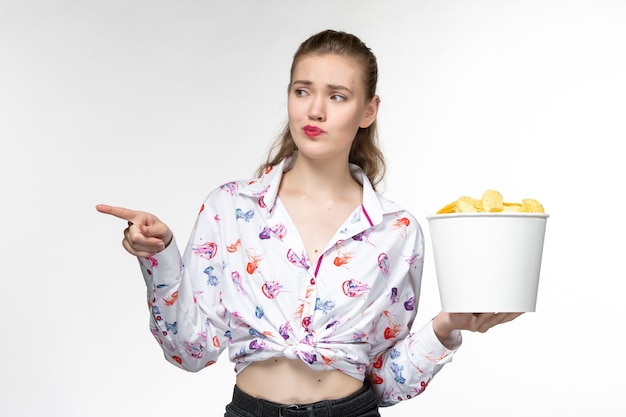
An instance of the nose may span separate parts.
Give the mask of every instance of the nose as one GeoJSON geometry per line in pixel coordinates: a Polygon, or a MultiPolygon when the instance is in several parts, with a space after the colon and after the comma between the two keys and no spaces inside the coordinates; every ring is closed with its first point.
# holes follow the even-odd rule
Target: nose
{"type": "Polygon", "coordinates": [[[308,120],[320,122],[325,121],[326,117],[325,106],[324,108],[323,98],[318,96],[314,98],[311,102],[308,112],[308,120]]]}

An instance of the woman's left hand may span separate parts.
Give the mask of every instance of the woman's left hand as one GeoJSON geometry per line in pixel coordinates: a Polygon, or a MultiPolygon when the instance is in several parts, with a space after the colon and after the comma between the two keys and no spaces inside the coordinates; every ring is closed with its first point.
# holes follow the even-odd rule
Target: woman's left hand
{"type": "Polygon", "coordinates": [[[439,340],[445,345],[453,330],[466,330],[474,332],[484,333],[493,327],[513,320],[524,313],[453,313],[441,312],[433,319],[433,328],[439,340]]]}

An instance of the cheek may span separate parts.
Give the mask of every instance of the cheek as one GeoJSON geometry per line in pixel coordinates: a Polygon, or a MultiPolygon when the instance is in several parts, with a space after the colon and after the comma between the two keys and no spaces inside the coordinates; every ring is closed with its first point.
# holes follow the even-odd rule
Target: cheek
{"type": "Polygon", "coordinates": [[[297,113],[293,108],[289,107],[288,106],[287,113],[287,119],[288,117],[287,123],[293,135],[293,131],[296,125],[298,125],[301,118],[297,115],[297,113]]]}
{"type": "Polygon", "coordinates": [[[289,95],[287,101],[287,111],[289,116],[293,115],[295,116],[300,115],[304,112],[306,112],[306,101],[301,98],[292,97],[292,95],[289,95]]]}
{"type": "Polygon", "coordinates": [[[292,100],[288,100],[287,103],[287,114],[290,119],[292,115],[294,113],[293,108],[293,104],[292,100]]]}
{"type": "Polygon", "coordinates": [[[343,128],[347,130],[357,130],[361,122],[362,118],[362,113],[354,110],[345,111],[340,117],[343,121],[343,128]]]}

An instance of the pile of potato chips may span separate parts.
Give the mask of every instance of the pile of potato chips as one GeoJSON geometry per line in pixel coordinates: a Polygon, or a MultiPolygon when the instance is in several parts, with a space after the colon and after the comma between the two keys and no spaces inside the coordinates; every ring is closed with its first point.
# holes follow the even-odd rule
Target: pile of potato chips
{"type": "Polygon", "coordinates": [[[515,212],[538,213],[545,213],[544,207],[536,199],[524,199],[519,203],[505,202],[501,194],[497,190],[489,189],[483,193],[482,199],[477,199],[467,196],[461,196],[455,201],[448,204],[440,209],[436,214],[462,213],[483,212],[515,212]]]}

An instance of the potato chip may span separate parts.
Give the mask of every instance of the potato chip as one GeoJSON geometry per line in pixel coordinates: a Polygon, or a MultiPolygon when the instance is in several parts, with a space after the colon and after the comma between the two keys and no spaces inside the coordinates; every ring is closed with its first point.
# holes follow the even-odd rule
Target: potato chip
{"type": "Polygon", "coordinates": [[[454,213],[456,208],[456,201],[454,201],[443,207],[438,211],[437,212],[436,214],[441,214],[454,213]]]}
{"type": "Polygon", "coordinates": [[[478,212],[483,211],[483,204],[481,200],[478,200],[468,196],[462,196],[456,201],[459,202],[464,202],[472,206],[476,210],[471,210],[468,206],[468,210],[478,212]]]}
{"type": "Polygon", "coordinates": [[[522,205],[525,212],[544,213],[545,213],[544,207],[536,200],[532,199],[523,199],[522,201],[522,205]]]}
{"type": "Polygon", "coordinates": [[[461,213],[488,212],[515,212],[538,213],[545,213],[544,207],[536,199],[523,199],[521,203],[504,201],[501,193],[493,189],[487,189],[483,194],[481,199],[476,199],[465,195],[460,197],[455,201],[449,203],[436,212],[438,214],[461,213]]]}
{"type": "Polygon", "coordinates": [[[518,203],[511,203],[503,202],[503,207],[502,212],[520,212],[524,211],[522,204],[518,203]]]}
{"type": "Polygon", "coordinates": [[[483,210],[486,212],[495,212],[502,211],[503,207],[503,198],[501,194],[497,191],[492,189],[488,189],[483,193],[482,200],[483,210]]]}
{"type": "Polygon", "coordinates": [[[472,203],[467,201],[461,200],[462,201],[457,201],[456,205],[456,209],[455,212],[465,213],[468,212],[478,212],[477,208],[472,203]]]}

